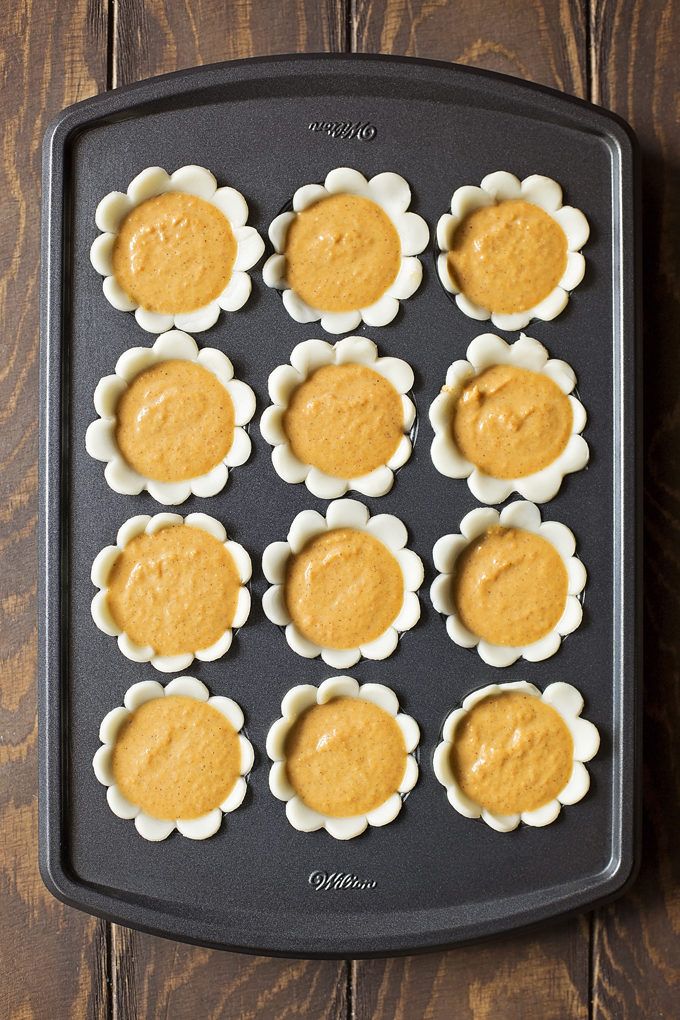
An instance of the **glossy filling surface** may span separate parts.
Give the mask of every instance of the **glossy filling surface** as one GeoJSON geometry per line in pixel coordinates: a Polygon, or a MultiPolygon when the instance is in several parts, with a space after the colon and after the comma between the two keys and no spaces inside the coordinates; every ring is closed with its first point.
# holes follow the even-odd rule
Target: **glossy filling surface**
{"type": "Polygon", "coordinates": [[[453,438],[462,455],[487,474],[500,479],[522,478],[541,470],[555,461],[565,448],[572,432],[573,414],[569,399],[551,378],[541,373],[506,365],[497,365],[483,371],[464,386],[456,402],[452,423],[453,438]]]}
{"type": "Polygon", "coordinates": [[[179,481],[204,475],[221,462],[231,448],[234,435],[234,407],[229,393],[212,373],[198,364],[181,360],[163,361],[140,373],[121,396],[116,409],[117,422],[116,442],[125,460],[135,471],[147,478],[165,482],[179,481]]]}
{"type": "Polygon", "coordinates": [[[395,280],[401,264],[401,245],[398,233],[390,218],[376,202],[360,196],[342,194],[328,196],[298,214],[288,230],[285,250],[287,283],[311,307],[320,311],[338,312],[362,309],[375,303],[388,289],[395,280]]]}
{"type": "Polygon", "coordinates": [[[451,752],[452,771],[461,790],[474,802],[494,814],[509,815],[534,810],[553,800],[569,782],[573,766],[573,739],[567,726],[557,711],[536,697],[518,692],[508,691],[485,698],[476,704],[457,726],[451,752]]]}
{"type": "Polygon", "coordinates": [[[493,644],[517,647],[532,644],[552,631],[564,612],[568,590],[567,570],[559,553],[546,539],[527,530],[497,526],[490,528],[469,545],[458,558],[452,579],[454,600],[460,620],[472,633],[493,644]]]}
{"type": "Polygon", "coordinates": [[[449,273],[454,284],[473,303],[496,313],[509,314],[528,310],[543,300],[558,284],[566,267],[568,246],[565,233],[556,221],[541,208],[521,199],[513,199],[477,209],[464,218],[456,230],[447,259],[449,273]]]}
{"type": "Polygon", "coordinates": [[[217,207],[199,197],[179,192],[160,194],[141,203],[124,218],[113,246],[113,274],[123,291],[141,307],[153,312],[168,314],[193,311],[208,304],[220,295],[231,277],[237,253],[237,244],[229,221],[217,207]]]}
{"type": "Polygon", "coordinates": [[[220,805],[232,790],[240,772],[241,755],[238,735],[225,716],[209,704],[184,696],[169,695],[148,701],[135,710],[119,730],[112,756],[112,768],[116,784],[123,796],[154,818],[172,820],[197,818],[220,805]]]}
{"type": "Polygon", "coordinates": [[[232,625],[241,584],[234,560],[222,543],[203,530],[185,525],[166,527],[152,535],[144,533],[131,540],[116,559],[109,576],[107,598],[111,613],[117,625],[139,646],[152,647],[157,654],[170,655],[192,652],[210,647],[232,625]]]}
{"type": "Polygon", "coordinates": [[[375,640],[393,623],[402,608],[404,592],[403,574],[397,560],[383,543],[364,532],[349,528],[338,528],[312,538],[298,554],[291,556],[286,575],[284,593],[290,617],[302,635],[322,648],[351,649],[375,640]]]}
{"type": "Polygon", "coordinates": [[[360,477],[387,463],[395,452],[403,434],[403,409],[400,395],[387,379],[372,369],[358,364],[327,365],[318,369],[294,391],[283,417],[283,427],[295,456],[304,463],[313,466],[334,477],[350,479],[360,477]]]}
{"type": "Polygon", "coordinates": [[[285,744],[286,771],[290,784],[307,806],[329,817],[349,817],[368,812],[378,807],[397,791],[404,777],[407,753],[402,733],[394,718],[377,705],[358,698],[338,698],[322,705],[314,705],[303,713],[290,730],[285,744]]]}

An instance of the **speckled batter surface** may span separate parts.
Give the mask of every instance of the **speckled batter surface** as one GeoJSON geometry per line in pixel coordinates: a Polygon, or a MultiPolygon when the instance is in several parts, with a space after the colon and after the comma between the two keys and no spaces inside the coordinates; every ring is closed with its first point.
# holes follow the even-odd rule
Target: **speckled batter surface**
{"type": "Polygon", "coordinates": [[[200,197],[178,192],[163,194],[147,200],[132,210],[123,220],[113,248],[113,270],[115,278],[126,294],[141,307],[153,312],[168,314],[193,311],[206,305],[219,296],[231,277],[237,251],[237,243],[228,220],[218,208],[200,197]]]}
{"type": "Polygon", "coordinates": [[[466,383],[457,400],[452,421],[453,438],[462,455],[486,473],[496,478],[509,479],[526,477],[552,464],[566,447],[573,425],[573,413],[569,399],[556,384],[545,374],[507,365],[496,365],[485,370],[466,383]]]}
{"type": "Polygon", "coordinates": [[[234,435],[234,407],[228,392],[213,374],[198,364],[180,360],[163,361],[144,371],[134,379],[119,401],[116,410],[117,421],[116,440],[123,457],[132,468],[146,478],[170,482],[202,476],[220,463],[231,447],[234,435]]]}
{"type": "Polygon", "coordinates": [[[288,230],[285,250],[287,283],[312,308],[322,311],[339,312],[365,308],[375,303],[387,290],[395,280],[401,264],[401,245],[398,233],[390,218],[376,202],[360,196],[342,194],[328,196],[298,214],[288,230]]]}
{"type": "Polygon", "coordinates": [[[155,819],[195,819],[219,806],[231,791],[240,773],[241,755],[238,735],[225,716],[209,704],[184,696],[169,695],[148,701],[135,710],[119,731],[112,754],[112,768],[116,783],[122,795],[155,819]]]}
{"type": "Polygon", "coordinates": [[[531,644],[547,634],[555,627],[564,612],[568,590],[568,576],[563,560],[555,548],[544,538],[526,530],[513,528],[495,527],[489,529],[467,547],[458,558],[452,580],[455,605],[461,621],[474,634],[496,645],[518,647],[531,644]]]}
{"type": "Polygon", "coordinates": [[[403,605],[404,585],[400,564],[384,544],[367,533],[349,528],[338,528],[313,538],[301,551],[290,559],[285,581],[285,598],[291,619],[303,635],[323,648],[344,649],[356,648],[377,638],[394,622],[403,605]]]}
{"type": "Polygon", "coordinates": [[[286,771],[290,783],[306,805],[329,817],[349,817],[370,811],[382,804],[397,791],[404,776],[407,754],[402,732],[392,716],[378,706],[358,698],[338,698],[322,705],[314,705],[301,715],[289,732],[285,745],[286,771]]]}
{"type": "Polygon", "coordinates": [[[568,249],[566,235],[557,222],[541,208],[521,199],[513,199],[477,209],[464,218],[456,230],[447,259],[450,276],[455,286],[475,304],[496,313],[509,314],[528,310],[544,299],[560,281],[565,269],[568,249]]]}
{"type": "Polygon", "coordinates": [[[233,558],[224,545],[204,530],[183,525],[164,528],[152,535],[144,533],[136,537],[122,550],[109,575],[107,599],[111,613],[118,626],[139,646],[151,646],[158,655],[175,655],[210,647],[232,624],[237,603],[240,580],[233,558]]]}
{"type": "Polygon", "coordinates": [[[536,697],[518,692],[508,691],[487,697],[475,705],[458,725],[451,751],[452,770],[461,790],[478,805],[496,814],[505,815],[534,810],[554,799],[567,784],[573,768],[573,740],[567,726],[557,711],[536,697]]]}
{"type": "Polygon", "coordinates": [[[388,380],[371,368],[358,364],[327,365],[318,369],[294,391],[283,419],[283,426],[295,456],[304,463],[314,466],[331,476],[350,479],[362,476],[387,463],[397,449],[403,433],[403,412],[401,396],[388,380]]]}

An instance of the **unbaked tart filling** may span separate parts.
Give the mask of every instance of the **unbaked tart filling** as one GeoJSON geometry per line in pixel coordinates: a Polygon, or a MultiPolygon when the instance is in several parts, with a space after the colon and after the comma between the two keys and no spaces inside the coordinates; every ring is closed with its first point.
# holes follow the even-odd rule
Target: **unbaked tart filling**
{"type": "Polygon", "coordinates": [[[270,223],[269,234],[274,250],[262,269],[265,285],[281,290],[283,305],[294,320],[302,323],[320,320],[322,328],[333,334],[351,332],[363,322],[370,326],[384,326],[396,317],[400,301],[411,296],[422,282],[422,265],[416,256],[426,248],[429,233],[426,221],[408,210],[411,200],[411,191],[407,181],[398,174],[386,171],[368,179],[360,172],[348,167],[338,167],[328,173],[323,183],[304,184],[294,192],[291,209],[281,213],[270,223]]]}
{"type": "Polygon", "coordinates": [[[148,199],[131,210],[121,223],[112,251],[113,274],[123,290],[137,305],[157,313],[190,312],[207,305],[223,292],[232,274],[237,254],[237,243],[228,219],[215,205],[195,195],[178,192],[168,192],[148,199]]]}
{"type": "Polygon", "coordinates": [[[323,648],[350,649],[373,642],[392,625],[399,614],[404,601],[404,578],[400,564],[385,545],[368,533],[352,528],[337,528],[314,537],[295,555],[291,556],[287,567],[284,586],[284,597],[291,620],[303,637],[323,648]]]}
{"type": "Polygon", "coordinates": [[[285,766],[287,778],[293,790],[307,806],[323,815],[335,818],[354,816],[371,812],[382,804],[400,788],[406,768],[407,752],[403,734],[394,717],[377,705],[359,698],[342,697],[308,708],[293,725],[288,734],[285,745],[285,766]]]}
{"type": "Polygon", "coordinates": [[[563,277],[567,261],[568,244],[564,230],[550,215],[538,206],[520,198],[503,201],[474,210],[465,217],[455,231],[447,258],[449,272],[454,286],[476,305],[500,314],[512,314],[533,308],[551,293],[563,277]]]}
{"type": "Polygon", "coordinates": [[[139,646],[152,648],[157,655],[168,657],[211,647],[233,624],[241,586],[240,574],[232,556],[223,543],[201,528],[179,525],[165,528],[152,534],[142,533],[133,538],[121,551],[108,576],[106,597],[111,615],[117,627],[139,646]]]}
{"type": "Polygon", "coordinates": [[[467,460],[490,476],[501,479],[523,478],[540,471],[555,461],[565,449],[573,430],[573,412],[569,398],[547,374],[505,364],[499,364],[488,368],[472,378],[462,389],[454,406],[451,424],[452,437],[456,446],[467,460]]]}
{"type": "Polygon", "coordinates": [[[562,188],[557,181],[535,173],[522,180],[504,170],[486,174],[479,187],[464,184],[453,193],[449,212],[442,215],[437,224],[438,257],[437,272],[444,289],[455,297],[455,302],[463,313],[475,320],[491,319],[498,328],[510,330],[523,329],[534,317],[548,322],[561,313],[568,303],[570,293],[583,280],[586,262],[581,252],[589,237],[589,224],[581,210],[563,204],[562,188]]]}
{"type": "Polygon", "coordinates": [[[522,529],[493,526],[468,545],[458,557],[452,578],[453,600],[460,620],[470,632],[494,645],[518,647],[532,644],[551,632],[560,620],[564,612],[568,593],[568,575],[562,558],[553,545],[541,536],[522,529]]]}
{"type": "Polygon", "coordinates": [[[312,465],[331,477],[351,479],[365,475],[390,461],[402,440],[404,415],[401,396],[385,377],[371,368],[360,364],[335,364],[319,367],[295,390],[283,415],[283,427],[294,454],[302,463],[312,465]]]}
{"type": "Polygon", "coordinates": [[[234,405],[228,392],[214,374],[199,364],[183,360],[170,360],[161,362],[137,375],[122,395],[116,407],[117,424],[115,438],[123,458],[135,471],[146,478],[167,482],[181,481],[206,474],[226,457],[233,444],[235,420],[234,405]]]}
{"type": "Polygon", "coordinates": [[[107,802],[112,812],[120,819],[133,819],[139,835],[152,842],[164,841],[176,828],[184,836],[193,840],[205,840],[219,831],[224,815],[241,807],[246,793],[246,777],[252,768],[254,757],[252,745],[241,731],[244,724],[243,712],[237,703],[225,696],[211,696],[206,686],[195,677],[184,675],[175,678],[164,686],[157,681],[147,680],[135,683],[126,692],[122,704],[106,714],[99,728],[100,745],[92,761],[96,779],[107,788],[107,802]]]}
{"type": "Polygon", "coordinates": [[[381,827],[394,821],[402,809],[403,800],[416,784],[419,771],[414,755],[421,736],[416,720],[401,711],[396,693],[385,685],[370,683],[361,685],[352,676],[332,676],[317,687],[306,684],[291,688],[283,698],[280,718],[273,723],[267,735],[266,748],[272,763],[269,775],[270,790],[275,797],[286,804],[286,816],[291,825],[301,833],[324,829],[337,840],[348,840],[362,834],[368,826],[381,827]]]}
{"type": "Polygon", "coordinates": [[[211,328],[222,310],[232,312],[243,307],[251,293],[251,281],[248,272],[264,253],[264,243],[255,229],[247,226],[248,206],[243,196],[231,186],[218,187],[216,177],[205,167],[186,165],[169,174],[160,166],[147,167],[131,180],[125,192],[112,191],[98,203],[94,219],[100,232],[90,247],[90,262],[103,279],[103,293],[111,305],[119,311],[133,311],[139,327],[158,335],[174,327],[195,333],[211,328]]]}
{"type": "Polygon", "coordinates": [[[485,698],[472,707],[457,726],[450,752],[450,762],[453,774],[463,794],[486,811],[503,816],[535,810],[554,800],[567,785],[573,770],[574,743],[570,730],[559,713],[542,699],[517,691],[507,690],[485,698]]]}
{"type": "Polygon", "coordinates": [[[398,233],[390,218],[378,204],[369,198],[350,194],[339,194],[326,197],[299,213],[291,225],[286,238],[285,252],[287,281],[292,289],[311,307],[333,312],[343,312],[372,305],[387,291],[396,278],[401,262],[401,245],[398,233]]]}
{"type": "Polygon", "coordinates": [[[119,791],[129,801],[153,818],[164,820],[195,819],[218,807],[228,798],[241,773],[241,748],[237,731],[226,716],[208,703],[178,694],[147,701],[131,713],[118,732],[112,754],[112,773],[119,791]]]}
{"type": "Polygon", "coordinates": [[[522,822],[531,827],[543,827],[555,821],[564,805],[574,805],[586,796],[590,786],[590,776],[585,764],[597,754],[600,742],[599,732],[594,724],[581,716],[585,701],[577,689],[563,682],[550,683],[543,692],[524,680],[499,685],[493,684],[471,693],[447,717],[433,759],[434,774],[446,790],[448,801],[455,810],[467,818],[480,818],[498,832],[511,832],[522,822]]]}

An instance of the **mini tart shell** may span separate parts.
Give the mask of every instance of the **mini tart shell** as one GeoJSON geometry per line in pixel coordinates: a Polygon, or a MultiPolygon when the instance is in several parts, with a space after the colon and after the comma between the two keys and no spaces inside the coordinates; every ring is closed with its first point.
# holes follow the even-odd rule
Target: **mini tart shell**
{"type": "Polygon", "coordinates": [[[436,777],[446,789],[449,802],[458,812],[468,818],[481,818],[492,828],[500,832],[512,831],[522,822],[533,827],[543,827],[555,821],[560,813],[562,805],[572,805],[584,798],[590,788],[590,776],[584,764],[595,756],[599,748],[600,735],[593,723],[579,717],[584,705],[583,698],[577,689],[566,683],[558,682],[550,684],[543,693],[531,683],[519,681],[497,685],[492,684],[470,694],[462,703],[462,707],[451,712],[444,724],[441,741],[435,750],[433,765],[436,777]],[[463,793],[456,780],[450,762],[450,756],[458,724],[476,704],[488,697],[510,691],[520,692],[540,699],[557,711],[571,733],[574,747],[574,760],[571,776],[556,798],[534,810],[506,816],[494,814],[482,808],[463,793]]]}
{"type": "Polygon", "coordinates": [[[490,507],[473,509],[460,522],[460,533],[445,535],[436,542],[433,551],[434,566],[438,573],[429,591],[434,609],[446,616],[446,627],[450,638],[458,645],[465,648],[476,648],[483,661],[492,666],[503,667],[510,665],[522,657],[529,661],[543,661],[558,652],[563,637],[575,631],[581,623],[583,613],[579,595],[584,589],[587,575],[584,563],[574,555],[576,546],[574,534],[567,526],[555,521],[541,522],[540,510],[535,504],[527,501],[515,501],[500,512],[490,507]],[[568,579],[568,592],[563,613],[557,624],[548,634],[531,644],[523,646],[495,645],[474,634],[466,628],[458,616],[451,592],[452,577],[458,555],[489,528],[499,526],[520,529],[539,535],[553,546],[563,560],[568,579]]]}
{"type": "Polygon", "coordinates": [[[413,628],[420,618],[420,605],[417,592],[423,582],[424,572],[422,561],[416,553],[406,547],[408,537],[406,527],[395,515],[383,514],[371,517],[367,508],[361,502],[351,499],[339,499],[329,504],[325,516],[314,510],[304,510],[295,517],[288,532],[287,540],[272,543],[264,550],[262,562],[263,573],[272,586],[265,592],[262,603],[265,614],[272,623],[285,628],[286,640],[293,651],[305,658],[321,657],[326,664],[337,669],[350,668],[362,658],[381,660],[390,656],[396,649],[400,633],[413,628]],[[404,584],[404,596],[401,609],[394,621],[378,638],[359,647],[339,650],[321,647],[304,637],[292,621],[285,601],[284,586],[287,564],[290,557],[300,552],[306,543],[318,535],[340,528],[350,528],[365,532],[384,544],[400,565],[404,584]]]}
{"type": "Polygon", "coordinates": [[[176,327],[193,333],[204,331],[215,324],[221,310],[232,312],[241,308],[250,296],[252,284],[247,271],[254,267],[264,252],[264,242],[256,230],[247,225],[248,207],[243,195],[232,187],[218,187],[215,176],[203,166],[187,165],[170,174],[158,166],[145,168],[130,183],[126,192],[110,192],[98,203],[94,221],[101,232],[91,245],[90,260],[95,270],[103,277],[103,292],[110,304],[119,311],[134,311],[138,325],[146,331],[159,334],[176,327]],[[178,312],[174,314],[153,312],[137,305],[122,289],[113,274],[112,252],[122,220],[134,209],[149,199],[168,192],[178,192],[199,197],[217,207],[229,222],[237,245],[236,257],[231,277],[221,294],[207,305],[189,312],[178,312]]]}
{"type": "Polygon", "coordinates": [[[469,489],[476,499],[485,504],[500,504],[514,491],[523,497],[538,503],[547,502],[557,495],[565,475],[581,470],[589,461],[589,446],[581,434],[585,427],[587,418],[585,407],[571,394],[577,382],[573,369],[564,361],[548,358],[548,352],[540,342],[523,334],[513,343],[508,343],[491,332],[476,336],[466,351],[467,360],[454,361],[446,373],[446,389],[437,396],[430,407],[429,416],[435,435],[431,448],[431,455],[434,466],[443,475],[453,478],[467,478],[469,489]],[[572,433],[564,450],[551,464],[539,471],[518,479],[499,479],[487,474],[465,458],[455,443],[451,427],[453,414],[462,389],[473,378],[494,365],[509,365],[545,374],[568,396],[573,416],[572,433]]]}
{"type": "Polygon", "coordinates": [[[116,363],[115,374],[103,377],[95,388],[94,405],[99,418],[90,424],[86,433],[86,449],[92,458],[106,462],[105,479],[112,490],[125,495],[136,495],[145,489],[158,502],[165,505],[178,505],[190,496],[207,497],[215,495],[225,487],[230,469],[244,464],[251,454],[251,440],[243,427],[249,423],[255,412],[255,395],[248,385],[234,378],[233,364],[225,354],[214,348],[199,349],[194,339],[183,331],[171,330],[158,337],[151,348],[135,347],[124,352],[116,363]],[[234,435],[231,447],[222,460],[206,474],[183,481],[163,482],[147,478],[134,470],[124,459],[116,441],[117,405],[124,392],[139,374],[160,363],[171,360],[182,360],[194,363],[212,373],[228,392],[234,408],[234,435]]]}
{"type": "Polygon", "coordinates": [[[377,497],[389,493],[394,481],[394,472],[406,463],[413,451],[409,434],[415,422],[416,408],[406,393],[412,389],[414,377],[412,368],[404,360],[388,357],[378,357],[377,345],[367,337],[351,336],[332,344],[320,339],[311,339],[300,343],[292,351],[289,365],[280,365],[269,375],[268,388],[272,405],[263,412],[259,427],[264,439],[273,447],[272,462],[277,473],[284,481],[292,484],[304,482],[311,494],[323,499],[332,499],[342,496],[349,490],[355,490],[366,496],[377,497]],[[334,365],[357,364],[370,368],[384,377],[401,396],[403,412],[402,428],[404,434],[395,452],[387,463],[362,476],[344,479],[331,476],[317,468],[302,462],[294,455],[283,427],[283,416],[296,389],[320,367],[334,365]]]}
{"type": "Polygon", "coordinates": [[[164,840],[176,829],[188,839],[203,840],[215,834],[221,826],[223,814],[232,812],[241,806],[247,789],[246,778],[253,766],[254,754],[251,743],[241,732],[244,722],[243,712],[236,702],[226,697],[209,695],[207,687],[199,680],[190,676],[173,678],[165,687],[157,681],[141,681],[130,687],[124,697],[124,705],[113,709],[104,717],[99,730],[100,747],[93,757],[93,767],[97,780],[107,788],[107,801],[114,814],[121,819],[133,819],[138,833],[146,840],[156,842],[164,840]],[[209,704],[224,715],[238,733],[241,753],[240,776],[227,797],[219,806],[197,818],[185,820],[163,820],[150,816],[126,799],[117,787],[112,769],[112,754],[120,729],[134,711],[148,701],[165,696],[184,696],[209,704]]]}
{"type": "Polygon", "coordinates": [[[437,246],[440,253],[437,258],[437,268],[440,281],[447,292],[455,296],[456,305],[469,317],[481,321],[490,319],[497,328],[508,330],[522,330],[532,319],[553,320],[568,304],[569,294],[582,281],[585,270],[585,260],[580,251],[588,240],[590,229],[587,219],[579,209],[562,205],[562,188],[555,180],[541,175],[532,175],[521,181],[514,175],[505,171],[497,171],[486,176],[479,187],[468,185],[458,188],[453,194],[451,201],[451,212],[441,216],[437,225],[437,246]],[[565,233],[567,241],[567,260],[564,272],[556,287],[538,304],[527,310],[515,313],[493,313],[488,309],[475,304],[456,288],[448,271],[447,257],[456,230],[465,217],[480,208],[511,199],[520,199],[540,207],[556,221],[565,233]]]}
{"type": "Polygon", "coordinates": [[[371,327],[385,326],[394,319],[399,308],[399,301],[412,297],[422,281],[422,265],[416,257],[427,247],[430,232],[424,219],[408,210],[411,199],[410,186],[404,178],[392,172],[381,173],[369,180],[356,169],[341,167],[330,171],[323,184],[308,184],[299,188],[293,196],[292,211],[282,213],[273,220],[269,228],[269,238],[276,252],[267,259],[263,268],[263,280],[268,286],[282,291],[283,304],[292,318],[301,323],[320,321],[322,328],[333,335],[355,330],[362,322],[371,327]],[[329,312],[309,306],[287,285],[285,254],[287,232],[296,215],[324,198],[339,194],[351,194],[367,198],[379,205],[391,220],[400,238],[402,259],[397,277],[385,293],[369,307],[343,312],[329,312]]]}
{"type": "Polygon", "coordinates": [[[91,581],[99,590],[92,600],[91,609],[94,622],[103,633],[116,638],[120,651],[129,659],[136,662],[149,662],[158,670],[165,673],[178,672],[188,668],[195,658],[201,661],[213,661],[223,656],[230,649],[234,631],[244,625],[250,613],[251,597],[246,585],[252,574],[251,557],[240,544],[229,540],[222,524],[211,516],[201,513],[192,513],[185,518],[178,514],[160,513],[153,516],[139,515],[128,519],[119,529],[115,545],[106,546],[99,553],[92,564],[91,581]],[[175,655],[160,655],[150,646],[140,646],[134,643],[125,631],[121,631],[112,617],[107,600],[109,575],[120,553],[134,538],[143,533],[154,534],[165,528],[183,525],[203,530],[223,544],[232,557],[241,581],[234,618],[231,625],[210,647],[175,655]]]}
{"type": "Polygon", "coordinates": [[[308,832],[324,829],[337,840],[347,840],[362,834],[368,826],[384,826],[393,821],[399,814],[404,796],[415,786],[420,772],[414,754],[420,739],[419,726],[413,718],[399,711],[399,704],[396,694],[387,686],[370,683],[361,685],[351,676],[338,676],[327,679],[318,688],[311,685],[299,685],[288,691],[281,704],[282,716],[270,728],[266,743],[267,754],[273,763],[269,775],[270,790],[276,798],[286,803],[286,815],[291,825],[299,831],[308,832]],[[403,735],[407,754],[404,776],[397,790],[385,802],[366,814],[339,818],[325,816],[305,804],[288,781],[285,760],[285,744],[288,732],[303,712],[315,704],[323,704],[338,697],[359,698],[373,703],[393,716],[403,735]]]}

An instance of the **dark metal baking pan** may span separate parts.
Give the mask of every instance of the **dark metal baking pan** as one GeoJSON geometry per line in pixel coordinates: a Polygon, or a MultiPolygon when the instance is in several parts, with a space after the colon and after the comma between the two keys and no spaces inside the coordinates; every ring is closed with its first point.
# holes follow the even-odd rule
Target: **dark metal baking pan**
{"type": "MultiPolygon", "coordinates": [[[[424,950],[491,935],[595,904],[619,892],[635,873],[640,745],[638,457],[639,415],[637,165],[633,136],[618,118],[577,100],[502,76],[439,63],[374,57],[313,56],[243,61],[181,72],[100,96],[67,109],[47,133],[44,150],[40,658],[40,856],[44,881],[64,901],[118,922],[179,939],[242,951],[307,956],[362,956],[424,950]],[[362,681],[387,682],[421,726],[420,779],[396,823],[346,843],[293,830],[268,789],[264,740],[286,690],[300,681],[318,683],[333,672],[321,662],[299,659],[261,612],[261,553],[305,506],[324,507],[301,486],[288,486],[273,472],[269,449],[253,426],[254,454],[214,499],[186,501],[180,512],[204,510],[219,518],[254,557],[253,612],[225,659],[192,667],[213,693],[232,695],[243,707],[257,756],[246,802],[206,843],[193,843],[177,835],[153,846],[111,813],[91,766],[100,720],[134,681],[157,675],[149,665],[129,662],[90,619],[90,562],[128,516],[160,509],[149,497],[113,494],[83,443],[95,385],[127,347],[154,342],[133,319],[108,305],[88,258],[97,201],[152,163],[172,170],[187,163],[203,164],[247,196],[252,222],[262,233],[300,184],[320,180],[335,166],[352,165],[370,176],[386,169],[402,173],[413,187],[413,207],[433,228],[456,187],[498,169],[552,175],[591,222],[586,276],[562,316],[526,330],[574,366],[588,415],[589,469],[569,477],[546,511],[573,529],[589,574],[584,623],[552,659],[496,671],[450,641],[428,598],[434,542],[476,505],[465,484],[439,476],[430,460],[429,404],[443,383],[447,367],[486,326],[466,317],[448,300],[426,255],[424,284],[388,327],[364,330],[385,354],[406,358],[414,367],[420,427],[412,458],[386,497],[366,501],[372,512],[397,512],[426,565],[421,621],[386,662],[361,662],[350,672],[362,681]],[[432,756],[445,716],[470,691],[499,678],[574,682],[603,737],[588,797],[549,827],[501,835],[454,812],[432,772],[432,756]],[[317,874],[356,876],[359,882],[322,881],[317,874]]],[[[266,378],[300,340],[321,334],[318,324],[297,325],[256,270],[253,297],[241,313],[224,316],[197,341],[225,350],[258,397],[258,415],[267,404],[266,378]]]]}

